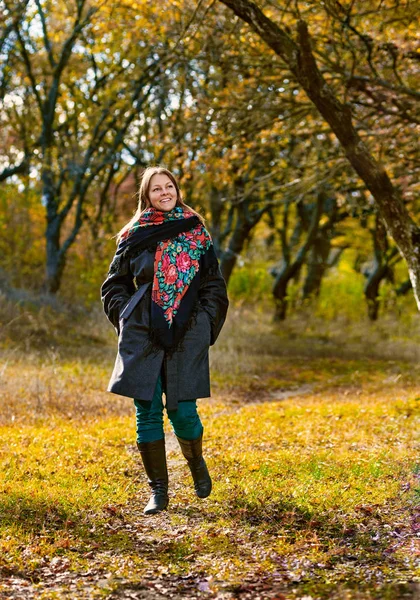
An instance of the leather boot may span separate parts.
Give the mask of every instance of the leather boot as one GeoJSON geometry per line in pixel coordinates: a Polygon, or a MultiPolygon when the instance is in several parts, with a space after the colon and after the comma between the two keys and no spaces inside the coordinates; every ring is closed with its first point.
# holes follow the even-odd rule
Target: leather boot
{"type": "Polygon", "coordinates": [[[149,442],[137,442],[137,446],[140,452],[142,460],[152,492],[150,499],[144,510],[144,514],[154,514],[164,510],[167,506],[169,501],[168,494],[168,477],[165,446],[165,439],[149,442]]]}
{"type": "Polygon", "coordinates": [[[202,455],[202,443],[203,433],[200,437],[194,440],[187,440],[177,437],[179,443],[183,454],[186,459],[190,469],[194,483],[196,494],[199,498],[205,498],[210,495],[212,487],[212,482],[207,467],[206,463],[202,455]]]}

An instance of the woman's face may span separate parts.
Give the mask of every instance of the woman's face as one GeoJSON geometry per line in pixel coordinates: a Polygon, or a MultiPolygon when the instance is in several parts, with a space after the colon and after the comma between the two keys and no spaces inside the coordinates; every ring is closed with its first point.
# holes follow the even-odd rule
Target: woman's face
{"type": "Polygon", "coordinates": [[[177,192],[175,186],[170,178],[165,174],[154,174],[151,178],[149,188],[149,197],[152,207],[162,211],[170,211],[176,206],[177,196],[177,192]]]}

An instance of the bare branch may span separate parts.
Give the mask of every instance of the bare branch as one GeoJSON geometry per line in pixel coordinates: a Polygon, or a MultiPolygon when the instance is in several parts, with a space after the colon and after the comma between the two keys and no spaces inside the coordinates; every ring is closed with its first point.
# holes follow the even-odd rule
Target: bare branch
{"type": "Polygon", "coordinates": [[[43,10],[41,5],[40,0],[35,0],[38,9],[38,13],[40,17],[41,21],[43,34],[44,44],[51,66],[55,69],[56,63],[53,55],[52,48],[49,38],[48,34],[46,21],[45,14],[43,10]]]}

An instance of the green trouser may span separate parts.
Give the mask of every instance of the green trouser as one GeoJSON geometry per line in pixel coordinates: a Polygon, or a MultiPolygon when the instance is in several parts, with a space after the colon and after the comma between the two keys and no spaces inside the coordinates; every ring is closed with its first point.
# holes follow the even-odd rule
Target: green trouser
{"type": "MultiPolygon", "coordinates": [[[[164,438],[163,419],[163,409],[162,394],[163,390],[161,373],[158,378],[153,398],[151,402],[138,399],[134,399],[136,411],[137,435],[137,443],[157,441],[164,438]]],[[[175,410],[167,410],[168,417],[175,433],[178,437],[187,440],[195,440],[201,435],[203,428],[200,418],[197,412],[196,400],[183,400],[178,402],[178,408],[175,410]]]]}

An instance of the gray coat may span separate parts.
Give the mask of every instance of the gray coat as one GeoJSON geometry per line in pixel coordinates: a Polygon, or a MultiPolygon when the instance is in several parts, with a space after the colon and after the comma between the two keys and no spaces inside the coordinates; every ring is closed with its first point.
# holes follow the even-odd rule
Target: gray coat
{"type": "Polygon", "coordinates": [[[183,339],[183,350],[176,351],[170,359],[162,349],[147,356],[148,332],[150,324],[150,310],[154,260],[154,249],[145,249],[138,256],[123,260],[118,272],[109,275],[101,287],[101,296],[105,313],[118,334],[118,350],[114,367],[108,387],[108,391],[133,398],[151,401],[153,396],[158,377],[162,369],[166,405],[169,410],[176,409],[179,400],[195,399],[210,396],[209,357],[209,346],[214,344],[222,328],[227,314],[228,304],[226,285],[218,266],[216,273],[209,274],[200,280],[199,299],[194,309],[190,325],[183,339]]]}

